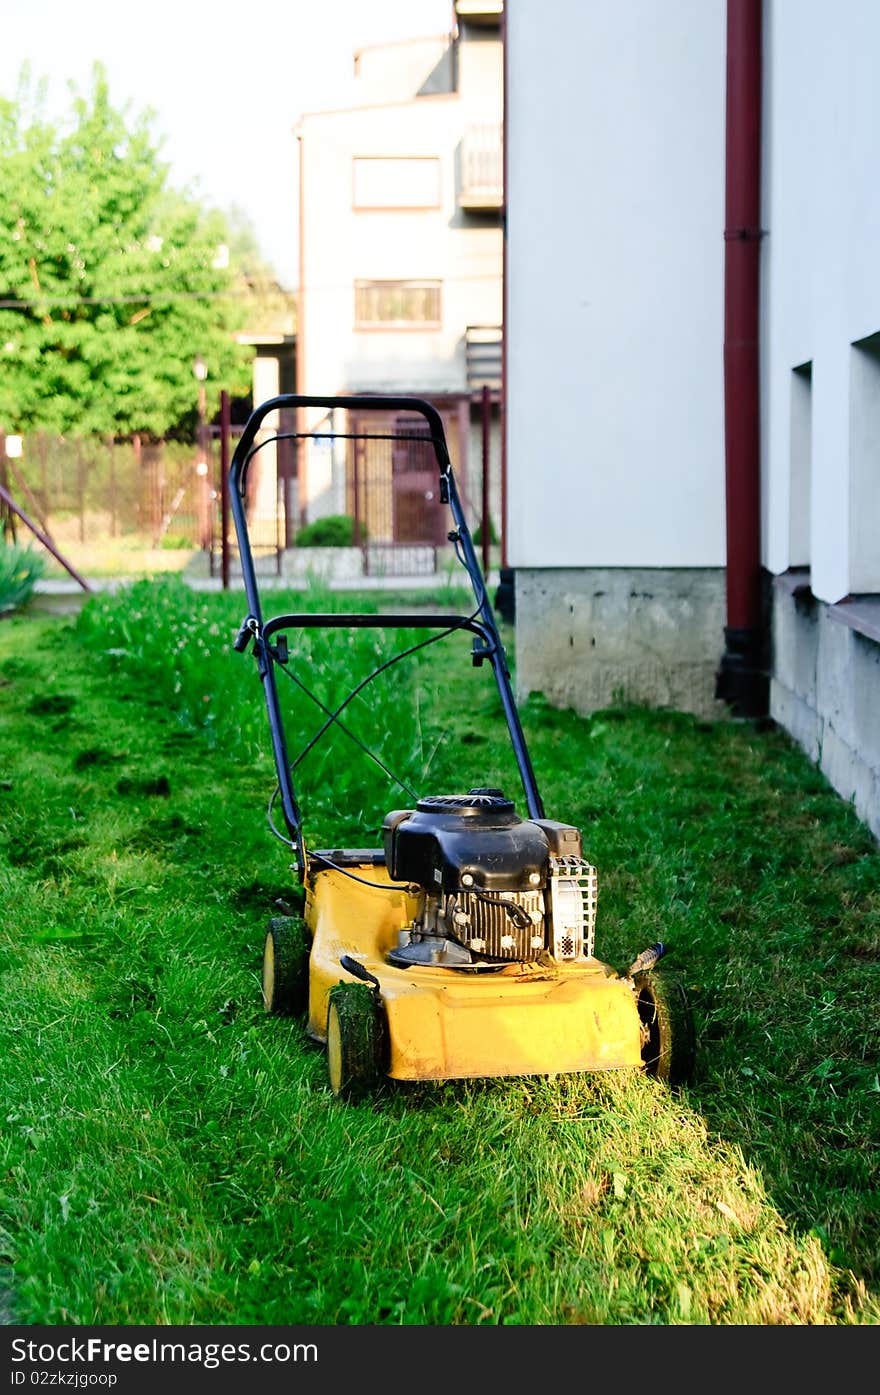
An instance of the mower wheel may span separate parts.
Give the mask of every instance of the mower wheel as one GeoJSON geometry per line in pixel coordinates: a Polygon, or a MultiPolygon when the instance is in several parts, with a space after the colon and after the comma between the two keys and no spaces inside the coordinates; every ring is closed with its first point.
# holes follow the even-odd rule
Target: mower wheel
{"type": "Polygon", "coordinates": [[[297,916],[270,918],[264,943],[262,971],[262,996],[265,1010],[276,1015],[297,1016],[305,1012],[308,1002],[309,943],[305,923],[297,916]]]}
{"type": "Polygon", "coordinates": [[[673,1086],[690,1079],[695,1063],[695,1032],[691,1007],[684,986],[676,976],[665,970],[636,973],[633,978],[642,1033],[642,1058],[644,1071],[673,1086]]]}
{"type": "Polygon", "coordinates": [[[387,1029],[384,1011],[375,989],[365,983],[338,983],[329,993],[326,1040],[328,1075],[331,1090],[335,1097],[349,1100],[361,1097],[376,1088],[385,1072],[387,1029]]]}

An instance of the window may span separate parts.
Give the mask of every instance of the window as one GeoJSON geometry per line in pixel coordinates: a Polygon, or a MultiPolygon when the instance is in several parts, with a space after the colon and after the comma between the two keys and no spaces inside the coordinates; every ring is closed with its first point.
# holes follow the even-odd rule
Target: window
{"type": "Polygon", "coordinates": [[[791,381],[790,458],[789,545],[789,567],[808,566],[810,562],[811,466],[812,418],[812,363],[808,362],[794,368],[791,381]]]}
{"type": "Polygon", "coordinates": [[[441,200],[440,177],[440,160],[436,157],[355,157],[353,163],[353,206],[355,210],[400,209],[422,209],[439,208],[441,200]]]}
{"type": "Polygon", "coordinates": [[[441,282],[432,280],[370,281],[355,281],[355,328],[397,328],[402,327],[439,328],[441,321],[441,282]]]}
{"type": "Polygon", "coordinates": [[[850,419],[850,508],[849,543],[850,591],[855,594],[880,592],[880,553],[877,542],[880,519],[880,473],[877,462],[880,457],[880,333],[874,333],[852,345],[850,419]]]}

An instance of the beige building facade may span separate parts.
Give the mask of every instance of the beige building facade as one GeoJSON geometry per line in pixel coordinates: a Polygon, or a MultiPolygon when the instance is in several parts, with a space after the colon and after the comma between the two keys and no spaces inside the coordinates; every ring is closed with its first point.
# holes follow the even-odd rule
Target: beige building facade
{"type": "MultiPolygon", "coordinates": [[[[498,413],[501,367],[502,283],[502,143],[503,76],[500,3],[459,1],[451,10],[452,30],[446,34],[363,50],[355,56],[350,102],[328,110],[304,113],[297,128],[300,169],[300,278],[297,332],[297,392],[317,397],[383,393],[428,399],[444,416],[456,471],[475,523],[481,518],[483,410],[491,411],[490,462],[495,518],[499,519],[498,413]]],[[[412,506],[391,483],[399,460],[378,461],[360,482],[359,498],[353,499],[352,456],[344,441],[315,440],[300,451],[297,474],[299,514],[302,522],[358,509],[373,538],[386,543],[432,542],[440,529],[438,501],[425,496],[427,518],[418,523],[412,506]]],[[[321,426],[320,410],[305,424],[321,426]]],[[[339,433],[344,423],[328,423],[339,433]]]]}

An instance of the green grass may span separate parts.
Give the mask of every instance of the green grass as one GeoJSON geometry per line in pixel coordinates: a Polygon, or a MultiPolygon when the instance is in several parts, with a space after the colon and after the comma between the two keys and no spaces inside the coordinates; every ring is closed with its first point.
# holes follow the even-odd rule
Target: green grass
{"type": "MultiPolygon", "coordinates": [[[[879,1076],[880,851],[852,811],[778,729],[621,707],[583,719],[532,698],[521,714],[549,814],[578,824],[601,877],[597,953],[621,970],[652,940],[664,938],[693,998],[699,1040],[697,1074],[680,1092],[634,1073],[390,1087],[365,1103],[344,1106],[330,1097],[322,1055],[298,1022],[264,1016],[258,969],[266,919],[295,891],[288,849],[269,832],[265,811],[274,783],[262,694],[253,659],[230,648],[245,606],[240,595],[199,596],[168,579],[89,599],[75,620],[27,611],[0,624],[0,887],[0,1003],[5,1119],[0,1140],[0,1263],[10,1278],[7,1320],[45,1324],[362,1324],[875,1325],[880,1319],[880,1087],[879,1076]]],[[[462,636],[391,668],[346,715],[417,785],[437,792],[496,782],[520,796],[489,669],[473,670],[462,636]]],[[[311,828],[371,842],[383,811],[408,800],[345,742],[329,761],[314,751],[298,773],[311,828]]],[[[305,675],[326,702],[362,671],[354,646],[339,634],[312,638],[305,675]]],[[[376,597],[276,595],[270,610],[376,605],[376,597]]],[[[307,737],[322,716],[291,684],[292,724],[307,737]]],[[[371,631],[366,642],[380,659],[390,638],[371,631]]]]}

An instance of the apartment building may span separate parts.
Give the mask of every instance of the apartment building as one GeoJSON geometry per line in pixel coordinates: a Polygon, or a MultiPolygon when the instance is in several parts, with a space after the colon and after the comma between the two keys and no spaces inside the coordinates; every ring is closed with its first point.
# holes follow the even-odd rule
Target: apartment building
{"type": "MultiPolygon", "coordinates": [[[[457,477],[477,522],[481,492],[483,411],[491,413],[491,447],[497,461],[502,319],[502,81],[501,0],[458,0],[451,8],[452,32],[359,51],[355,56],[350,104],[303,114],[297,128],[300,172],[300,280],[297,329],[297,392],[317,396],[389,393],[427,398],[444,416],[457,477]]],[[[358,455],[343,441],[315,440],[301,450],[297,471],[297,508],[303,522],[331,513],[353,513],[371,540],[401,550],[444,544],[448,524],[421,451],[376,442],[358,455]]],[[[496,520],[500,510],[498,470],[490,463],[496,520]]],[[[306,425],[318,426],[319,412],[306,425]]]]}

